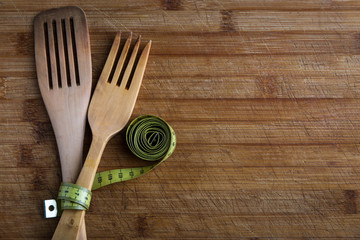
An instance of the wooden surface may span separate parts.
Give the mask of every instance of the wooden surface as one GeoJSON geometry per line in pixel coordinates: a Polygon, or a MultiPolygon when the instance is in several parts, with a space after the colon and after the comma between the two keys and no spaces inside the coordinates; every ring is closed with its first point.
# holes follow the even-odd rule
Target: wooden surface
{"type": "MultiPolygon", "coordinates": [[[[132,118],[144,114],[158,115],[168,121],[177,133],[178,144],[173,156],[152,172],[136,180],[105,187],[94,192],[92,204],[86,216],[87,233],[89,239],[280,239],[360,239],[360,233],[360,49],[360,1],[279,1],[184,1],[141,1],[137,0],[111,1],[38,1],[0,1],[0,239],[50,239],[59,219],[44,219],[42,201],[56,196],[61,177],[61,172],[54,134],[40,94],[36,76],[33,45],[33,18],[38,12],[51,8],[74,4],[82,7],[87,15],[91,42],[94,87],[99,76],[116,31],[134,32],[134,37],[141,34],[143,41],[153,40],[149,61],[132,118]]],[[[105,150],[99,170],[146,165],[128,152],[122,131],[110,141],[105,150]]],[[[89,148],[91,135],[87,127],[84,154],[89,148]]]]}

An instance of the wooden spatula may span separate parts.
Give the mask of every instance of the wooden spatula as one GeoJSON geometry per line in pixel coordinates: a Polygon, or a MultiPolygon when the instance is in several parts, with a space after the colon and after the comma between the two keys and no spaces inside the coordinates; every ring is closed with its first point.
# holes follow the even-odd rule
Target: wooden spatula
{"type": "MultiPolygon", "coordinates": [[[[34,22],[35,56],[38,81],[42,96],[54,130],[59,151],[63,181],[74,183],[78,176],[82,166],[82,162],[83,144],[86,120],[86,115],[90,97],[92,79],[90,45],[89,36],[86,18],[84,13],[79,7],[62,7],[64,8],[53,9],[43,12],[36,16],[34,22]]],[[[81,239],[86,239],[85,223],[81,225],[83,226],[80,236],[81,239]]]]}

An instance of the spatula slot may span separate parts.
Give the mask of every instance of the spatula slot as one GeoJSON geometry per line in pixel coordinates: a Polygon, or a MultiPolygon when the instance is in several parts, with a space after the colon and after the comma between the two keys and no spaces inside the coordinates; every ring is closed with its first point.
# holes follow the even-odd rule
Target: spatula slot
{"type": "Polygon", "coordinates": [[[58,86],[60,88],[62,88],[61,77],[60,60],[59,54],[58,35],[57,31],[56,22],[54,19],[52,23],[53,27],[53,35],[55,51],[56,63],[57,74],[58,86]]]}
{"type": "Polygon", "coordinates": [[[72,18],[70,18],[70,22],[71,36],[73,52],[73,56],[74,62],[75,73],[76,85],[80,85],[79,69],[78,62],[77,52],[76,39],[75,34],[74,19],[72,18]]]}
{"type": "Polygon", "coordinates": [[[49,42],[48,29],[48,25],[46,21],[44,24],[44,34],[45,44],[46,58],[48,74],[49,88],[52,89],[53,89],[52,76],[51,66],[50,55],[49,42]]]}
{"type": "Polygon", "coordinates": [[[67,83],[68,87],[71,87],[70,67],[70,63],[68,50],[67,39],[67,34],[66,30],[65,19],[62,19],[61,21],[61,25],[63,40],[64,51],[65,57],[66,73],[67,83]]]}

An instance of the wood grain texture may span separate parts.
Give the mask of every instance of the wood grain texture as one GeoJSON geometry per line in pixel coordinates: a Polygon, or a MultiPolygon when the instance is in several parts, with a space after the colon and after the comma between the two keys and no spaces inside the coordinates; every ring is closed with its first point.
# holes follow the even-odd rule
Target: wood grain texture
{"type": "MultiPolygon", "coordinates": [[[[250,1],[135,0],[115,1],[41,1],[7,0],[0,3],[0,124],[0,239],[50,239],[59,219],[44,220],[42,201],[56,196],[61,177],[55,137],[37,85],[33,45],[33,18],[38,12],[51,8],[75,4],[84,9],[88,19],[91,44],[94,86],[99,77],[116,32],[121,30],[125,35],[132,31],[135,39],[140,34],[144,43],[151,39],[153,43],[142,85],[131,119],[143,114],[155,114],[168,121],[177,133],[178,145],[172,157],[150,173],[138,179],[105,187],[94,192],[92,204],[86,216],[88,239],[360,239],[360,233],[360,160],[360,87],[360,1],[310,1],[300,0],[250,1]]],[[[147,165],[130,153],[125,144],[124,133],[121,132],[108,142],[98,170],[147,165]]],[[[90,144],[91,135],[88,127],[85,139],[85,156],[90,144]]]]}

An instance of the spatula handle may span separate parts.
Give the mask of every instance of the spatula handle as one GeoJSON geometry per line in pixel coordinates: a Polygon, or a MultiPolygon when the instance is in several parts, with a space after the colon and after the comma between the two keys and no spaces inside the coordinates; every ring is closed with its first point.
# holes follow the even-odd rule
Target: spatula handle
{"type": "MultiPolygon", "coordinates": [[[[85,126],[86,120],[84,117],[83,121],[82,128],[78,128],[74,129],[73,133],[72,138],[65,137],[61,135],[64,131],[63,126],[60,126],[60,128],[56,128],[57,132],[56,133],[57,138],[56,138],[59,151],[61,165],[62,175],[63,182],[75,183],[78,177],[81,170],[82,165],[83,147],[83,142],[85,131],[85,126]]],[[[82,224],[82,228],[81,228],[79,240],[87,240],[85,224],[82,224]]]]}
{"type": "MultiPolygon", "coordinates": [[[[107,139],[94,136],[87,157],[76,184],[84,187],[91,190],[95,175],[103,152],[107,141],[107,139]]],[[[68,240],[74,240],[79,238],[80,230],[83,225],[83,220],[85,215],[85,211],[73,210],[64,210],[61,217],[52,239],[55,240],[67,239],[68,240]]]]}

